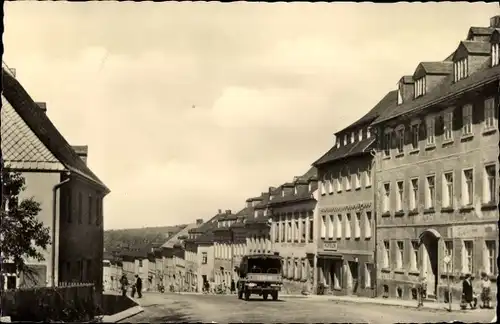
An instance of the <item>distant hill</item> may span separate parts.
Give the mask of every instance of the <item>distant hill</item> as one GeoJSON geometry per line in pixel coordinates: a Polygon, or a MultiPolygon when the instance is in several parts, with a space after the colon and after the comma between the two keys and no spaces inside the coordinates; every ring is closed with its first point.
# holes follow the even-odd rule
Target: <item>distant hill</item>
{"type": "Polygon", "coordinates": [[[170,237],[174,235],[187,226],[185,225],[177,225],[175,226],[149,227],[141,228],[110,230],[104,231],[104,248],[108,251],[112,251],[127,246],[141,246],[145,244],[156,243],[165,243],[168,239],[170,237]]]}

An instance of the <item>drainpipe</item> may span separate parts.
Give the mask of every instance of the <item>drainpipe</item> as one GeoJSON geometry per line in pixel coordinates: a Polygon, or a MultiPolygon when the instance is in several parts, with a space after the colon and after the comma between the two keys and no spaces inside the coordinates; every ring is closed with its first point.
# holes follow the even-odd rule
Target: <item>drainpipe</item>
{"type": "Polygon", "coordinates": [[[377,246],[377,197],[376,166],[376,157],[377,159],[376,151],[372,149],[370,152],[373,158],[372,161],[372,179],[373,185],[372,183],[373,193],[373,222],[374,236],[373,234],[374,240],[374,256],[373,254],[374,263],[373,261],[375,273],[374,279],[375,295],[374,297],[378,297],[378,269],[377,246]]]}
{"type": "Polygon", "coordinates": [[[53,192],[53,199],[52,222],[52,233],[51,256],[51,264],[52,268],[51,275],[51,283],[52,287],[55,287],[55,276],[56,256],[55,258],[56,250],[56,227],[57,221],[56,223],[57,209],[57,190],[65,184],[69,182],[71,178],[68,178],[55,185],[52,190],[53,192]]]}

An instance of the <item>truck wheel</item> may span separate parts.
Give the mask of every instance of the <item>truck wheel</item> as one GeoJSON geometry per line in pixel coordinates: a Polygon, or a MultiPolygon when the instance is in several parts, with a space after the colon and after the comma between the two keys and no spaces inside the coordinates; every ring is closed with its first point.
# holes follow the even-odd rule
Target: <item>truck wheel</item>
{"type": "Polygon", "coordinates": [[[273,301],[277,301],[278,299],[278,292],[274,292],[273,291],[272,296],[273,301]]]}
{"type": "Polygon", "coordinates": [[[250,298],[251,293],[249,291],[245,291],[244,296],[245,294],[245,299],[247,302],[250,298]]]}
{"type": "Polygon", "coordinates": [[[263,299],[266,300],[268,299],[268,293],[263,293],[263,299]]]}

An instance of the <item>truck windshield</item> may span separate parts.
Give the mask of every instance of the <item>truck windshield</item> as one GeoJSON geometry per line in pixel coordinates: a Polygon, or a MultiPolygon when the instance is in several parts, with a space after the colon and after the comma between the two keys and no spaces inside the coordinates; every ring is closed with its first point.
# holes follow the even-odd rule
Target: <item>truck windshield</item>
{"type": "Polygon", "coordinates": [[[276,258],[248,258],[248,273],[270,273],[277,274],[281,273],[281,263],[280,259],[276,258]]]}

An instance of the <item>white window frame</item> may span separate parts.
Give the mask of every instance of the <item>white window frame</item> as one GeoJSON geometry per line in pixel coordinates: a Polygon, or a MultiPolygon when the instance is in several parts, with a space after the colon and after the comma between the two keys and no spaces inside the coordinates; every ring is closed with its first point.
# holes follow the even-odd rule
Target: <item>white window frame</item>
{"type": "Polygon", "coordinates": [[[497,124],[496,120],[495,111],[495,97],[491,97],[484,100],[484,128],[485,130],[496,129],[497,124]]]}
{"type": "Polygon", "coordinates": [[[462,170],[462,206],[472,206],[474,202],[474,197],[475,187],[474,183],[475,179],[474,174],[474,168],[466,168],[462,170]],[[470,171],[472,175],[471,183],[472,187],[471,189],[471,193],[469,193],[467,185],[467,181],[466,174],[470,171]]]}
{"type": "Polygon", "coordinates": [[[404,192],[404,181],[400,180],[396,182],[396,190],[397,188],[396,197],[396,211],[401,211],[403,210],[404,192]]]}
{"type": "Polygon", "coordinates": [[[372,170],[370,164],[365,171],[365,188],[370,188],[372,184],[372,179],[371,174],[372,170]]]}
{"type": "Polygon", "coordinates": [[[355,141],[355,133],[353,130],[351,133],[351,143],[354,143],[355,141]]]}
{"type": "Polygon", "coordinates": [[[417,150],[419,149],[420,135],[420,121],[413,121],[410,125],[410,130],[411,142],[412,150],[417,150]],[[416,139],[416,143],[415,141],[416,139]]]}
{"type": "Polygon", "coordinates": [[[412,240],[411,243],[410,265],[410,270],[413,271],[418,271],[419,267],[419,249],[420,247],[418,241],[412,240]]]}
{"type": "Polygon", "coordinates": [[[321,237],[323,240],[326,236],[326,219],[327,221],[326,216],[328,215],[322,215],[321,218],[321,230],[320,228],[321,233],[321,237]]]}
{"type": "Polygon", "coordinates": [[[401,89],[401,85],[399,85],[398,90],[397,104],[399,105],[403,103],[403,101],[401,89]]]}
{"type": "Polygon", "coordinates": [[[361,188],[360,173],[359,167],[354,175],[355,179],[354,183],[355,181],[355,189],[359,189],[361,188]]]}
{"type": "Polygon", "coordinates": [[[350,239],[352,234],[351,232],[352,232],[351,224],[352,222],[352,217],[351,213],[346,213],[345,222],[344,226],[345,224],[344,238],[346,239],[350,239]]]}
{"type": "Polygon", "coordinates": [[[361,230],[360,226],[361,220],[361,212],[355,212],[354,225],[354,237],[355,239],[359,239],[361,236],[361,230]]]}
{"type": "Polygon", "coordinates": [[[386,269],[390,267],[390,241],[388,240],[384,240],[383,243],[383,263],[382,268],[384,268],[386,269]]]}
{"type": "Polygon", "coordinates": [[[350,191],[352,187],[351,184],[351,176],[350,169],[348,168],[346,168],[345,173],[346,171],[345,182],[345,189],[346,191],[350,191]]]}
{"type": "Polygon", "coordinates": [[[484,267],[483,265],[485,272],[489,275],[495,275],[497,271],[496,272],[497,262],[497,253],[496,240],[485,240],[484,243],[484,250],[483,248],[484,254],[483,258],[484,262],[484,267]]]}
{"type": "Polygon", "coordinates": [[[404,241],[396,241],[397,253],[396,265],[396,269],[400,269],[401,270],[403,269],[404,261],[404,241]]]}
{"type": "Polygon", "coordinates": [[[389,157],[391,156],[392,136],[393,130],[391,129],[385,129],[384,133],[383,142],[383,153],[385,157],[389,157]]]}
{"type": "Polygon", "coordinates": [[[390,182],[387,182],[383,183],[383,213],[391,212],[390,211],[390,206],[391,186],[390,182]]]}
{"type": "Polygon", "coordinates": [[[333,178],[333,174],[331,174],[329,180],[329,194],[333,194],[334,193],[334,189],[335,179],[333,178]]]}
{"type": "Polygon", "coordinates": [[[411,178],[409,183],[410,185],[410,207],[409,205],[410,210],[414,210],[418,209],[420,193],[420,185],[418,176],[413,178],[411,178]],[[415,182],[417,186],[417,188],[415,188],[415,182]]]}
{"type": "Polygon", "coordinates": [[[415,80],[414,84],[414,88],[415,98],[425,95],[426,91],[426,77],[424,76],[420,78],[415,80]]]}
{"type": "Polygon", "coordinates": [[[463,240],[462,243],[462,262],[462,273],[467,274],[473,274],[474,272],[474,241],[472,240],[463,240]],[[470,250],[470,254],[468,253],[470,250]]]}
{"type": "Polygon", "coordinates": [[[453,110],[449,111],[444,112],[443,117],[443,138],[445,142],[448,142],[453,141],[453,110]]]}
{"type": "Polygon", "coordinates": [[[448,264],[444,264],[444,272],[447,273],[451,273],[453,272],[454,264],[454,244],[453,240],[445,240],[444,243],[445,252],[444,254],[450,258],[450,262],[448,264]]]}
{"type": "Polygon", "coordinates": [[[454,204],[453,203],[455,191],[454,184],[455,181],[454,176],[454,172],[452,171],[446,171],[443,173],[442,180],[442,207],[448,208],[452,208],[454,204]],[[450,188],[450,182],[447,176],[451,174],[451,191],[450,188]]]}
{"type": "Polygon", "coordinates": [[[344,146],[347,145],[348,139],[348,135],[346,134],[344,134],[344,141],[343,142],[344,146]]]}
{"type": "Polygon", "coordinates": [[[425,187],[426,190],[425,195],[425,205],[426,209],[431,209],[435,208],[436,204],[436,178],[435,174],[431,174],[426,176],[425,187]],[[432,179],[432,184],[430,183],[429,179],[432,179]]]}
{"type": "Polygon", "coordinates": [[[426,140],[427,146],[434,146],[435,144],[435,138],[436,134],[435,125],[435,116],[428,116],[426,119],[426,140]]]}
{"type": "Polygon", "coordinates": [[[498,183],[497,178],[498,180],[498,174],[497,165],[494,163],[488,163],[484,165],[483,172],[483,203],[496,203],[497,199],[498,183]],[[493,166],[493,176],[491,177],[487,170],[493,166]],[[494,182],[490,187],[490,177],[494,182]]]}
{"type": "Polygon", "coordinates": [[[402,125],[401,125],[396,128],[395,133],[396,138],[397,142],[396,148],[397,150],[397,154],[404,154],[404,153],[405,127],[402,125]]]}
{"type": "Polygon", "coordinates": [[[367,127],[366,134],[367,132],[366,138],[370,138],[371,136],[371,128],[369,127],[367,127]]]}
{"type": "Polygon", "coordinates": [[[372,274],[373,270],[373,264],[369,263],[365,263],[364,269],[365,273],[364,287],[368,289],[371,288],[372,288],[373,282],[372,274]]]}
{"type": "Polygon", "coordinates": [[[371,211],[367,211],[363,214],[365,214],[365,223],[364,230],[365,228],[365,233],[364,235],[365,239],[370,239],[372,235],[372,226],[371,222],[372,218],[372,213],[371,211]]]}
{"type": "Polygon", "coordinates": [[[363,133],[362,129],[359,129],[358,134],[358,141],[362,141],[363,139],[363,133]]]}
{"type": "Polygon", "coordinates": [[[457,82],[461,80],[466,78],[468,75],[468,58],[466,57],[462,59],[455,62],[454,63],[454,78],[455,82],[457,82]]]}
{"type": "Polygon", "coordinates": [[[328,230],[328,238],[330,239],[334,239],[335,235],[335,228],[334,230],[335,224],[335,219],[334,215],[329,215],[328,221],[329,219],[328,230]]]}
{"type": "Polygon", "coordinates": [[[327,178],[326,173],[323,177],[323,178],[321,182],[321,194],[324,195],[327,193],[326,186],[328,185],[326,184],[327,178]]]}
{"type": "Polygon", "coordinates": [[[343,218],[342,214],[337,214],[336,217],[336,239],[338,240],[342,238],[342,222],[343,218]]]}
{"type": "Polygon", "coordinates": [[[467,104],[462,107],[462,136],[468,136],[473,134],[473,108],[472,104],[467,104]]]}
{"type": "Polygon", "coordinates": [[[491,59],[491,65],[494,66],[499,65],[500,63],[500,45],[499,43],[495,43],[491,45],[491,50],[492,54],[491,59]]]}

